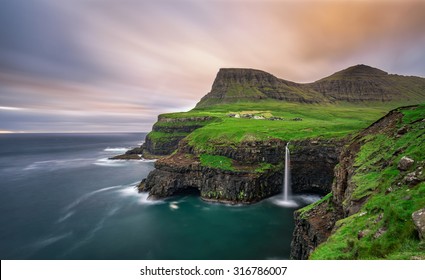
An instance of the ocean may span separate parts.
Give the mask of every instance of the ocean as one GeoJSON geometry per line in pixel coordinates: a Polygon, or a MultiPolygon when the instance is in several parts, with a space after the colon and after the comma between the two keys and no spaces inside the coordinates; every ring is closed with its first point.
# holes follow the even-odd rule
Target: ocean
{"type": "Polygon", "coordinates": [[[145,137],[145,133],[122,133],[118,134],[5,134],[0,136],[0,259],[66,259],[97,259],[101,260],[160,259],[288,259],[294,225],[293,216],[294,208],[282,207],[271,198],[252,205],[229,205],[205,202],[195,195],[178,196],[158,201],[148,201],[146,193],[138,193],[135,187],[155,167],[152,160],[130,161],[114,161],[107,158],[122,153],[132,147],[139,146],[145,137]]]}

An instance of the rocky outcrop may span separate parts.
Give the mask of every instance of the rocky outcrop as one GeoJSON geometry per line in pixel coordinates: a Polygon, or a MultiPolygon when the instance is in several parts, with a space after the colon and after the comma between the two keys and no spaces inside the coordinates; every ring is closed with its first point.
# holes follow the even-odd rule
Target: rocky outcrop
{"type": "Polygon", "coordinates": [[[169,155],[175,151],[180,141],[193,131],[204,126],[209,123],[216,121],[214,117],[207,116],[191,117],[181,117],[177,118],[167,117],[167,115],[160,115],[157,122],[154,125],[151,132],[146,136],[145,142],[142,147],[144,157],[148,158],[164,156],[165,155],[169,155]]]}
{"type": "Polygon", "coordinates": [[[425,240],[425,208],[424,208],[417,211],[412,214],[412,219],[416,228],[418,232],[419,237],[423,240],[425,240]]]}
{"type": "Polygon", "coordinates": [[[272,171],[260,172],[255,172],[255,168],[251,166],[247,166],[236,171],[223,170],[202,166],[198,158],[192,155],[177,153],[170,157],[158,160],[155,164],[156,169],[150,173],[146,179],[139,186],[139,191],[148,191],[150,198],[154,199],[166,197],[186,192],[196,190],[204,200],[209,200],[230,203],[252,203],[280,192],[280,187],[276,182],[280,180],[280,174],[272,171]]]}
{"type": "Polygon", "coordinates": [[[304,260],[308,258],[311,253],[317,246],[328,239],[337,221],[342,218],[341,211],[335,211],[335,206],[330,196],[325,201],[317,205],[310,211],[303,212],[299,211],[294,212],[295,223],[295,227],[291,244],[291,253],[290,255],[292,259],[304,260]]]}
{"type": "MultiPolygon", "coordinates": [[[[281,192],[283,179],[283,175],[285,142],[277,139],[261,141],[244,142],[237,146],[217,146],[214,155],[226,157],[233,160],[235,171],[223,170],[202,166],[199,160],[200,154],[184,140],[179,143],[178,152],[172,156],[156,161],[156,169],[150,173],[140,189],[142,191],[149,191],[152,198],[158,198],[170,196],[194,188],[198,190],[204,199],[213,199],[219,201],[237,203],[251,203],[281,192]],[[271,164],[272,168],[258,172],[258,167],[262,164],[271,164]]],[[[292,190],[296,193],[313,193],[326,194],[331,190],[333,169],[337,162],[337,157],[343,141],[319,140],[294,141],[291,145],[294,149],[291,161],[292,175],[292,190]]]]}
{"type": "Polygon", "coordinates": [[[404,156],[400,159],[400,160],[398,164],[398,169],[402,171],[405,171],[409,169],[413,166],[414,162],[414,160],[408,157],[404,156]]]}

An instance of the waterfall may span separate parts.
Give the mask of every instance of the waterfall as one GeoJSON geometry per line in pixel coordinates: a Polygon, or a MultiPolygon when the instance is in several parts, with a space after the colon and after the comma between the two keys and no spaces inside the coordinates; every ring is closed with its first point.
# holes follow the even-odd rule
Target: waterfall
{"type": "Polygon", "coordinates": [[[289,143],[289,141],[286,145],[285,152],[285,168],[284,173],[283,192],[283,200],[285,201],[289,201],[291,194],[290,169],[290,151],[288,147],[289,143]]]}

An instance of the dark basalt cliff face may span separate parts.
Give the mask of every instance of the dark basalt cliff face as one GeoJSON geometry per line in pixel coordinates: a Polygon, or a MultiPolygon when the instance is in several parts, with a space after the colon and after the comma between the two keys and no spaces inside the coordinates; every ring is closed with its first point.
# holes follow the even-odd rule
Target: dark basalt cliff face
{"type": "Polygon", "coordinates": [[[345,141],[341,140],[305,140],[301,141],[296,141],[292,142],[291,159],[291,181],[293,188],[293,192],[298,193],[315,193],[324,195],[330,192],[334,176],[333,173],[334,168],[338,162],[338,157],[345,141]]]}
{"type": "Polygon", "coordinates": [[[224,202],[229,203],[250,203],[255,202],[279,192],[280,190],[279,185],[275,183],[280,180],[280,174],[273,172],[255,173],[257,172],[246,170],[233,171],[221,170],[202,166],[196,157],[186,154],[176,154],[165,159],[158,160],[155,165],[156,169],[150,173],[146,180],[142,181],[139,187],[139,191],[148,191],[151,199],[162,198],[194,190],[198,192],[203,199],[207,200],[224,202]]]}
{"type": "MultiPolygon", "coordinates": [[[[236,170],[232,171],[202,166],[198,155],[186,141],[181,141],[177,153],[169,157],[161,159],[156,162],[155,169],[140,186],[140,191],[149,191],[151,198],[161,198],[173,195],[193,189],[198,190],[203,199],[234,203],[252,203],[281,192],[283,179],[283,169],[285,142],[278,140],[270,140],[261,142],[247,142],[235,147],[222,147],[216,150],[215,154],[227,157],[233,160],[236,170]],[[256,171],[260,163],[270,163],[272,167],[263,171],[256,171]]],[[[295,193],[311,192],[325,194],[330,191],[332,183],[333,169],[337,162],[337,156],[342,145],[340,141],[306,141],[293,142],[291,146],[295,147],[291,162],[292,167],[297,173],[293,178],[292,188],[295,193]]]]}
{"type": "Polygon", "coordinates": [[[169,155],[176,150],[180,141],[193,131],[204,126],[209,123],[214,121],[214,118],[206,116],[202,117],[171,118],[167,118],[160,115],[157,122],[154,125],[151,132],[146,136],[145,142],[142,146],[144,157],[153,157],[169,155]]]}

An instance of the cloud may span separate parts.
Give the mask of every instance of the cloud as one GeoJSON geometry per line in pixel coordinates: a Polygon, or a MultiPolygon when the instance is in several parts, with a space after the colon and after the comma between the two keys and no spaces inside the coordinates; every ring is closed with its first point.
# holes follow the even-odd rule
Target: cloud
{"type": "Polygon", "coordinates": [[[209,91],[218,69],[225,67],[244,67],[262,69],[282,78],[302,82],[310,82],[354,64],[365,63],[395,73],[425,76],[425,18],[423,14],[425,2],[421,1],[244,1],[230,1],[158,0],[154,1],[114,0],[93,1],[81,0],[68,1],[36,0],[25,3],[21,1],[4,0],[0,13],[0,106],[4,108],[25,108],[24,112],[0,109],[0,113],[8,115],[0,125],[1,130],[36,130],[44,123],[45,130],[74,130],[85,125],[86,129],[129,130],[149,130],[158,113],[187,110],[209,91]]]}

